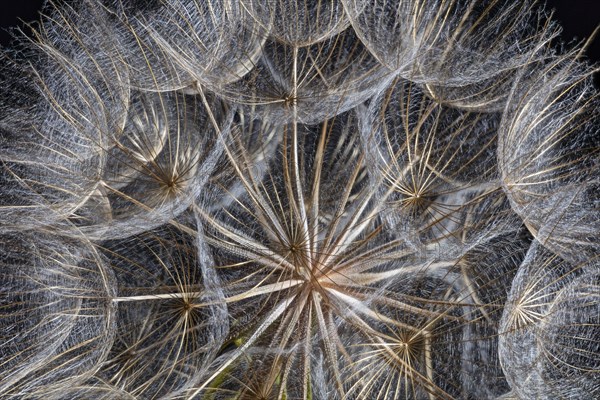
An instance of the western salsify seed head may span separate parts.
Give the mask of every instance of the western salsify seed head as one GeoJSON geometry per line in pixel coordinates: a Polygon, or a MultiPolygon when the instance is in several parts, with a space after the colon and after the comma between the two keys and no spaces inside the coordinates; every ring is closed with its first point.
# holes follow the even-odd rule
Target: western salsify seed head
{"type": "Polygon", "coordinates": [[[32,39],[23,39],[2,57],[0,108],[0,372],[0,394],[11,399],[465,399],[592,398],[600,394],[600,375],[597,214],[598,102],[581,49],[563,50],[553,45],[558,26],[531,2],[391,1],[366,0],[266,2],[247,0],[82,1],[49,3],[32,39]]]}

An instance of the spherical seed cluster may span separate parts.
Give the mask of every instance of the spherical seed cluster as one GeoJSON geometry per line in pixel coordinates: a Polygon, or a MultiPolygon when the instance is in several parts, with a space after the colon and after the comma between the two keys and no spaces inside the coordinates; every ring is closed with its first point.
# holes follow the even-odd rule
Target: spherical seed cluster
{"type": "Polygon", "coordinates": [[[80,0],[49,3],[31,39],[22,36],[3,52],[0,77],[0,387],[2,399],[229,399],[365,399],[600,399],[600,193],[599,98],[580,48],[569,50],[556,44],[560,29],[533,1],[391,0],[152,0],[80,0]]]}

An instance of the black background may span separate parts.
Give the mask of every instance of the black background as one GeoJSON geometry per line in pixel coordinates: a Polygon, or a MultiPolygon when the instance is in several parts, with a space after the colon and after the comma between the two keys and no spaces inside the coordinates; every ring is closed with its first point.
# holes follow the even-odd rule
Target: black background
{"type": "MultiPolygon", "coordinates": [[[[588,38],[600,23],[600,0],[549,0],[545,2],[548,10],[554,10],[554,18],[560,22],[563,27],[562,40],[567,43],[572,43],[588,38]]],[[[23,22],[30,22],[38,19],[40,10],[44,0],[21,0],[21,2],[12,2],[8,5],[4,4],[0,5],[0,44],[6,46],[10,41],[10,35],[7,30],[11,27],[23,26],[23,22]]],[[[591,61],[600,64],[600,32],[588,48],[586,54],[591,61]]],[[[596,79],[597,84],[600,79],[596,79]]]]}

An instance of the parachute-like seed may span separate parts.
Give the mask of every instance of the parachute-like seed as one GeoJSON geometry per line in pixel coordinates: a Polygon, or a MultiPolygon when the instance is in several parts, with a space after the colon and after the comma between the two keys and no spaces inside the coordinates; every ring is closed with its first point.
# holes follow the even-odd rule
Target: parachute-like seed
{"type": "Polygon", "coordinates": [[[499,352],[505,374],[512,389],[521,398],[551,399],[556,397],[575,398],[595,397],[600,391],[599,377],[600,371],[600,357],[598,337],[600,330],[598,310],[600,306],[597,258],[574,266],[550,252],[536,241],[534,241],[513,282],[501,323],[499,352]]]}
{"type": "MultiPolygon", "coordinates": [[[[379,214],[386,211],[378,206],[362,177],[364,166],[360,154],[349,150],[351,142],[357,140],[356,118],[350,113],[315,126],[284,126],[279,129],[283,139],[277,156],[271,163],[263,181],[253,180],[253,171],[232,156],[231,160],[247,193],[221,212],[207,213],[197,206],[197,211],[207,226],[209,244],[217,256],[215,260],[229,309],[233,337],[243,337],[239,346],[222,356],[214,372],[198,390],[214,391],[221,374],[231,368],[237,369],[259,346],[280,349],[270,359],[268,368],[279,381],[279,396],[298,387],[299,393],[308,394],[310,386],[306,378],[311,372],[310,359],[313,348],[325,346],[329,366],[337,365],[338,343],[334,320],[361,301],[361,285],[358,280],[362,272],[372,271],[405,253],[402,241],[388,236],[380,227],[379,214]],[[341,192],[337,202],[329,202],[332,189],[341,192]]],[[[243,385],[258,385],[253,380],[264,377],[245,374],[250,380],[243,385]]],[[[337,369],[335,385],[342,391],[343,381],[337,369]]]]}
{"type": "Polygon", "coordinates": [[[581,398],[588,396],[592,398],[600,396],[600,283],[598,271],[598,263],[596,259],[583,274],[568,285],[554,300],[549,310],[547,319],[543,321],[539,334],[540,352],[545,365],[541,372],[542,377],[548,386],[538,388],[538,393],[542,392],[549,398],[558,396],[581,398]]]}
{"type": "Polygon", "coordinates": [[[0,300],[0,346],[0,396],[7,398],[23,396],[31,398],[50,391],[49,387],[60,388],[83,382],[99,368],[99,364],[106,356],[114,338],[115,307],[109,299],[114,295],[114,277],[90,243],[84,240],[62,239],[54,234],[38,232],[29,234],[19,233],[3,234],[0,239],[0,272],[2,280],[0,300]]]}
{"type": "MultiPolygon", "coordinates": [[[[362,153],[356,147],[360,136],[356,116],[350,112],[315,126],[282,127],[284,138],[278,155],[271,163],[263,180],[254,179],[252,171],[227,149],[231,161],[247,193],[220,212],[197,210],[208,230],[207,241],[213,249],[231,320],[231,336],[239,341],[216,361],[213,374],[192,394],[204,393],[215,398],[254,396],[258,398],[302,398],[311,392],[310,376],[314,375],[312,353],[323,348],[328,376],[327,386],[334,387],[339,395],[362,399],[387,398],[384,393],[394,393],[395,398],[419,398],[424,394],[433,398],[451,398],[462,390],[485,391],[467,379],[478,379],[473,372],[482,358],[496,357],[495,370],[498,375],[501,369],[495,352],[496,324],[506,291],[506,278],[518,263],[518,240],[513,253],[498,252],[482,257],[477,253],[495,248],[488,245],[461,256],[441,250],[424,258],[408,238],[385,227],[385,215],[395,212],[374,185],[386,187],[381,173],[370,182],[362,153]],[[382,389],[382,385],[399,385],[402,379],[411,381],[400,391],[382,389]],[[398,352],[405,348],[404,356],[393,356],[392,337],[397,339],[398,352]],[[479,277],[484,272],[496,277],[484,282],[479,277]],[[389,365],[397,363],[397,372],[390,372],[389,365]],[[489,291],[476,293],[479,284],[489,291]],[[506,270],[499,271],[501,263],[506,263],[506,270]]],[[[500,395],[503,381],[489,380],[489,391],[500,395]]],[[[437,237],[435,245],[443,248],[452,244],[437,237]]],[[[393,190],[386,190],[387,197],[392,197],[393,190]]]]}
{"type": "Polygon", "coordinates": [[[383,283],[381,291],[375,293],[369,301],[379,317],[372,316],[369,330],[352,329],[347,331],[353,363],[346,366],[352,399],[434,399],[457,398],[467,394],[475,398],[493,398],[509,389],[502,375],[497,351],[498,325],[507,293],[507,286],[524,254],[528,241],[513,232],[475,247],[457,259],[447,258],[421,265],[418,271],[406,264],[402,267],[416,271],[411,275],[402,275],[383,283]],[[405,301],[405,306],[398,305],[398,300],[405,301]]]}
{"type": "MultiPolygon", "coordinates": [[[[567,260],[577,264],[597,256],[600,246],[597,233],[600,216],[600,129],[598,125],[600,106],[597,89],[592,86],[590,69],[575,58],[579,53],[574,51],[563,59],[556,61],[537,73],[535,79],[525,79],[531,84],[524,94],[513,92],[499,129],[498,165],[503,181],[503,187],[513,207],[538,241],[567,260]]],[[[519,79],[517,85],[528,85],[519,79]]]]}
{"type": "Polygon", "coordinates": [[[78,9],[62,8],[53,10],[40,26],[34,41],[22,40],[21,55],[5,67],[3,74],[4,101],[1,105],[0,129],[2,133],[0,140],[0,168],[5,195],[0,205],[0,212],[3,222],[1,230],[26,229],[63,219],[81,207],[96,190],[105,156],[102,150],[105,146],[103,132],[119,127],[125,119],[129,94],[127,87],[128,78],[122,63],[117,60],[104,64],[97,62],[94,53],[110,51],[110,42],[90,38],[102,37],[104,16],[96,10],[81,5],[78,9]],[[84,25],[81,20],[94,21],[84,25]]]}
{"type": "Polygon", "coordinates": [[[485,111],[499,111],[503,109],[516,74],[551,56],[552,52],[548,49],[550,41],[559,33],[554,23],[547,20],[541,12],[536,12],[532,1],[507,2],[499,0],[471,1],[445,0],[342,0],[357,34],[378,60],[407,79],[422,84],[428,95],[439,102],[461,108],[485,111]]]}
{"type": "Polygon", "coordinates": [[[220,302],[212,282],[210,271],[213,267],[208,259],[199,255],[198,250],[202,248],[201,235],[191,236],[176,229],[167,227],[122,240],[107,242],[102,249],[114,271],[119,285],[117,296],[112,300],[118,308],[116,326],[116,337],[113,347],[97,375],[104,381],[124,390],[136,398],[167,397],[177,395],[199,381],[209,363],[217,353],[228,330],[224,303],[220,302]],[[199,265],[206,262],[210,265],[199,265]]]}
{"type": "Polygon", "coordinates": [[[132,97],[132,103],[126,124],[122,130],[107,132],[107,159],[96,197],[90,197],[92,211],[86,209],[87,214],[105,212],[105,216],[98,221],[90,220],[84,215],[73,215],[73,219],[80,223],[82,232],[95,240],[122,238],[155,228],[174,218],[186,210],[200,193],[222,152],[222,142],[227,135],[233,115],[233,109],[218,100],[211,101],[211,115],[218,120],[219,135],[215,132],[208,114],[203,106],[192,96],[176,93],[169,94],[136,92],[132,97]]]}
{"type": "Polygon", "coordinates": [[[184,89],[194,91],[193,86],[199,83],[211,87],[216,87],[238,80],[250,71],[260,55],[265,36],[247,21],[243,21],[245,17],[237,1],[216,1],[174,0],[161,2],[155,7],[126,7],[118,13],[119,17],[114,24],[120,47],[112,56],[127,60],[132,78],[132,85],[142,90],[153,91],[168,91],[184,89]]]}
{"type": "Polygon", "coordinates": [[[358,105],[374,94],[387,80],[390,74],[368,51],[356,36],[352,29],[347,29],[339,34],[314,44],[306,46],[290,45],[271,40],[265,42],[261,56],[252,70],[241,79],[228,85],[216,87],[208,85],[216,94],[241,105],[255,106],[257,115],[279,125],[291,122],[300,122],[306,124],[315,124],[332,117],[358,105]]]}
{"type": "Polygon", "coordinates": [[[472,241],[484,241],[487,234],[497,235],[502,229],[512,230],[516,224],[520,224],[512,214],[505,198],[500,189],[495,155],[497,139],[496,134],[500,115],[461,111],[443,106],[427,97],[419,86],[399,78],[372,99],[368,108],[359,113],[361,117],[361,142],[368,161],[367,166],[374,179],[384,178],[381,193],[389,204],[400,211],[389,222],[396,228],[416,233],[419,239],[431,246],[435,243],[455,239],[460,246],[472,241]]]}

